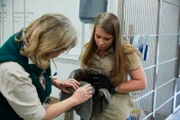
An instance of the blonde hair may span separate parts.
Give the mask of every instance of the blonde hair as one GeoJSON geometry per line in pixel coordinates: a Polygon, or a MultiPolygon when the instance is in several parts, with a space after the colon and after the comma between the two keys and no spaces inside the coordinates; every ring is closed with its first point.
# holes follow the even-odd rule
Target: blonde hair
{"type": "Polygon", "coordinates": [[[74,29],[70,21],[64,15],[55,13],[49,13],[42,16],[34,21],[28,26],[25,28],[24,33],[25,33],[23,37],[17,41],[22,41],[25,43],[26,47],[20,51],[21,54],[25,56],[30,57],[33,62],[40,68],[42,69],[46,69],[49,65],[49,61],[46,55],[47,54],[58,51],[65,50],[69,49],[75,46],[77,37],[74,29]]]}
{"type": "Polygon", "coordinates": [[[103,13],[99,15],[98,15],[94,23],[94,27],[90,41],[88,44],[88,46],[83,58],[82,61],[87,67],[93,66],[92,59],[93,54],[96,52],[97,48],[97,46],[94,39],[95,31],[97,26],[101,27],[104,31],[113,36],[113,41],[112,46],[115,52],[115,62],[113,68],[110,72],[110,76],[112,79],[113,84],[116,86],[123,82],[124,82],[125,78],[126,78],[126,74],[124,58],[124,53],[128,53],[128,54],[134,51],[136,49],[130,49],[134,47],[129,48],[129,45],[128,48],[131,51],[124,51],[124,47],[126,47],[123,40],[121,40],[120,31],[120,26],[118,18],[113,14],[111,13],[103,13]]]}

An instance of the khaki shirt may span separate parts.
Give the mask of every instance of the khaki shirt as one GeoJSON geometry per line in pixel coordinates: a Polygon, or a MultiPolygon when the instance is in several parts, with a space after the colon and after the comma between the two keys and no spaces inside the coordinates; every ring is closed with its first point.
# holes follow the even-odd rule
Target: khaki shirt
{"type": "MultiPolygon", "coordinates": [[[[126,93],[128,94],[115,93],[117,94],[111,95],[110,105],[109,103],[108,107],[105,110],[101,115],[94,119],[92,120],[126,120],[130,115],[133,105],[133,100],[130,94],[126,93]]],[[[113,49],[111,48],[105,55],[102,59],[102,56],[101,58],[95,53],[92,59],[93,64],[96,66],[99,66],[95,68],[102,70],[108,75],[112,69],[114,65],[113,66],[115,59],[115,55],[113,49]]],[[[142,65],[139,57],[137,53],[135,52],[134,52],[130,54],[124,54],[126,67],[127,71],[131,71],[141,67],[142,65]]],[[[81,58],[82,58],[87,48],[87,45],[85,45],[83,49],[81,54],[81,58]]],[[[82,68],[86,68],[86,66],[81,62],[81,66],[82,68]]]]}
{"type": "Polygon", "coordinates": [[[32,83],[32,81],[30,77],[29,78],[29,73],[26,72],[22,66],[15,62],[5,62],[0,64],[0,91],[7,100],[10,105],[15,112],[22,118],[26,120],[41,120],[44,118],[45,114],[45,109],[42,105],[40,101],[35,87],[32,83]]]}

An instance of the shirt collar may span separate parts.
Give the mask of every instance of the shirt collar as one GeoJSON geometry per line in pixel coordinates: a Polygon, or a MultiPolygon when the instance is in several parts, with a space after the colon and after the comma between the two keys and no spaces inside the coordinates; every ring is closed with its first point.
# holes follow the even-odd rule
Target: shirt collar
{"type": "Polygon", "coordinates": [[[30,58],[29,56],[28,59],[28,64],[35,64],[30,58]]]}
{"type": "Polygon", "coordinates": [[[104,54],[107,55],[108,55],[114,52],[113,48],[112,47],[104,54]]]}
{"type": "MultiPolygon", "coordinates": [[[[105,54],[105,56],[107,56],[115,51],[113,50],[112,46],[105,54]]],[[[97,53],[98,53],[98,50],[96,50],[94,57],[99,60],[100,60],[100,59],[97,53]]]]}

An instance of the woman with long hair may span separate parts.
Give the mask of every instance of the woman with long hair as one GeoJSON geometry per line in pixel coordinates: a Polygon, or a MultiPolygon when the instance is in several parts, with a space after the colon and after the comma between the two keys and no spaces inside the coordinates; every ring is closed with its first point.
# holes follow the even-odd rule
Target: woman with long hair
{"type": "Polygon", "coordinates": [[[140,60],[139,53],[136,48],[129,44],[125,41],[121,39],[120,32],[120,26],[118,18],[114,14],[110,13],[103,13],[98,15],[94,22],[94,27],[90,41],[84,45],[81,56],[81,68],[90,68],[98,70],[102,72],[106,73],[106,75],[110,77],[111,81],[114,86],[114,91],[111,95],[111,99],[109,104],[105,110],[99,115],[93,118],[93,120],[125,120],[129,118],[133,104],[131,96],[129,93],[134,91],[141,90],[146,88],[146,79],[142,65],[140,60]],[[129,74],[131,79],[126,76],[129,74]]]}

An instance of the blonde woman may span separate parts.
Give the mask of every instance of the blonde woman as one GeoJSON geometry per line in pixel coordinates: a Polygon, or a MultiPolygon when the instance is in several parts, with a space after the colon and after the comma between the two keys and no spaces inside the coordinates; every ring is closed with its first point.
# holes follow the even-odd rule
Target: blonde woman
{"type": "Polygon", "coordinates": [[[81,68],[91,68],[99,70],[106,73],[106,75],[110,77],[113,84],[114,88],[113,94],[111,94],[111,99],[109,104],[107,108],[102,113],[97,116],[93,116],[92,120],[129,120],[132,106],[133,105],[131,97],[129,93],[135,91],[144,89],[146,86],[146,79],[138,53],[134,47],[124,41],[120,37],[120,27],[118,18],[114,14],[110,13],[103,13],[98,15],[94,23],[94,27],[90,41],[90,42],[85,45],[82,51],[81,60],[81,68]],[[130,80],[127,80],[127,74],[129,74],[131,78],[130,80]]]}
{"type": "Polygon", "coordinates": [[[89,99],[92,95],[92,87],[88,85],[79,88],[79,83],[75,80],[58,80],[55,76],[51,75],[50,64],[50,60],[58,56],[65,51],[70,48],[74,47],[76,40],[76,35],[75,31],[70,22],[64,15],[60,14],[53,13],[49,13],[42,16],[33,22],[28,26],[17,33],[11,36],[4,44],[0,49],[0,112],[1,120],[39,120],[46,119],[48,120],[54,118],[72,107],[85,101],[89,99]],[[52,105],[44,106],[49,100],[48,97],[51,92],[51,86],[52,84],[64,92],[69,92],[65,89],[68,87],[73,87],[76,91],[71,97],[63,101],[56,103],[52,105]]]}

